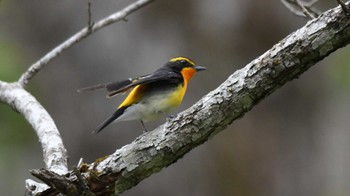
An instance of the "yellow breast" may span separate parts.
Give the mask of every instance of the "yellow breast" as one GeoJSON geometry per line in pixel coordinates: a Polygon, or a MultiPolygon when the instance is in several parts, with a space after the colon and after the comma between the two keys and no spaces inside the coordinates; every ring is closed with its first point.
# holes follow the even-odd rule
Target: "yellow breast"
{"type": "Polygon", "coordinates": [[[170,93],[168,98],[164,100],[164,104],[170,106],[169,108],[169,112],[170,111],[178,107],[181,103],[185,94],[187,86],[187,83],[182,84],[184,85],[179,85],[175,91],[171,93],[170,93]]]}

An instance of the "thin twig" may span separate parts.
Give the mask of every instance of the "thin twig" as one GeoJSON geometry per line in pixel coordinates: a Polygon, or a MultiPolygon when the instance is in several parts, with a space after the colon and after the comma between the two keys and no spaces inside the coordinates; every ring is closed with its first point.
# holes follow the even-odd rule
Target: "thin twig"
{"type": "Polygon", "coordinates": [[[89,0],[88,5],[87,11],[88,15],[88,29],[91,30],[94,24],[94,22],[92,20],[91,4],[91,3],[89,0]]]}
{"type": "Polygon", "coordinates": [[[113,14],[101,20],[94,24],[89,31],[89,26],[81,30],[52,50],[36,62],[30,66],[28,70],[21,76],[18,82],[21,86],[27,85],[30,79],[36,75],[36,73],[58,56],[64,51],[74,45],[94,32],[106,26],[111,24],[125,19],[125,17],[141,8],[156,0],[139,0],[126,7],[120,11],[113,14]]]}
{"type": "Polygon", "coordinates": [[[298,16],[305,17],[305,15],[299,10],[295,7],[295,5],[286,0],[281,0],[281,1],[286,8],[288,9],[294,14],[298,16]]]}
{"type": "Polygon", "coordinates": [[[292,13],[298,16],[307,17],[311,19],[315,18],[315,17],[319,16],[320,13],[321,12],[313,7],[312,6],[319,0],[315,0],[308,2],[302,2],[298,0],[280,0],[292,13]]]}
{"type": "Polygon", "coordinates": [[[312,19],[316,18],[305,8],[304,4],[302,4],[299,0],[295,0],[295,1],[297,5],[298,6],[299,6],[302,11],[308,18],[312,19]]]}
{"type": "Polygon", "coordinates": [[[314,1],[305,2],[303,3],[305,7],[311,7],[312,6],[320,0],[312,0],[314,1]]]}

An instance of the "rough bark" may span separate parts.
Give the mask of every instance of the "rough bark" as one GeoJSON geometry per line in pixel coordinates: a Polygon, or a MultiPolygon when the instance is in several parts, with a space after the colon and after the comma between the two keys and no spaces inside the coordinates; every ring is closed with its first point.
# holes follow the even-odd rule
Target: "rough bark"
{"type": "MultiPolygon", "coordinates": [[[[98,160],[91,164],[81,164],[79,169],[85,179],[89,190],[99,195],[110,194],[119,194],[138,184],[142,180],[175,162],[192,149],[206,141],[217,133],[223,130],[236,119],[241,117],[267,96],[290,80],[297,78],[312,66],[336,50],[348,44],[350,40],[349,16],[339,6],[322,14],[282,40],[265,53],[241,69],[232,74],[223,84],[205,96],[189,109],[181,113],[163,125],[150,132],[144,133],[131,143],[119,149],[114,153],[98,160]]],[[[70,172],[69,176],[64,178],[79,187],[79,181],[74,172],[70,172]]],[[[47,182],[44,174],[48,171],[36,170],[32,172],[39,178],[47,182]]]]}

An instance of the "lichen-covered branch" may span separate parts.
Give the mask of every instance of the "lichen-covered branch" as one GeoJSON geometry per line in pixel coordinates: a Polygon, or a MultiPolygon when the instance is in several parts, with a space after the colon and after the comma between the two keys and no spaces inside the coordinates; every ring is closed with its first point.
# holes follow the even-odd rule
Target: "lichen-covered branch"
{"type": "MultiPolygon", "coordinates": [[[[309,22],[303,27],[282,40],[265,53],[241,69],[232,74],[223,84],[205,96],[189,109],[179,114],[173,119],[154,130],[143,134],[134,141],[118,150],[114,153],[91,164],[83,164],[80,168],[82,175],[87,179],[90,190],[98,195],[107,195],[113,193],[121,193],[136,185],[142,180],[175,162],[191,150],[224,129],[236,119],[241,117],[267,96],[282,86],[288,81],[298,77],[312,66],[336,50],[350,43],[350,18],[339,6],[324,13],[320,17],[309,22]]],[[[65,178],[78,186],[78,181],[73,172],[65,178]]],[[[34,171],[36,176],[40,176],[40,171],[34,171]]]]}
{"type": "Polygon", "coordinates": [[[29,67],[29,69],[20,77],[19,82],[20,85],[25,86],[33,76],[45,66],[49,64],[52,60],[59,56],[62,52],[71,47],[94,32],[106,26],[125,19],[129,15],[135,11],[154,1],[155,0],[138,0],[121,10],[93,24],[90,17],[88,22],[88,26],[75,34],[71,37],[56,47],[55,48],[29,67]]]}

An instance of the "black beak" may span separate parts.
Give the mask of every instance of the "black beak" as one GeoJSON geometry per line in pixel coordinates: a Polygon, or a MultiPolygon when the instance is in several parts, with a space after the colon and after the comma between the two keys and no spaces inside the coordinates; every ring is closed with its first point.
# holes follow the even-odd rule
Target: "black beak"
{"type": "Polygon", "coordinates": [[[194,69],[198,72],[199,71],[203,71],[207,69],[206,67],[200,66],[194,66],[194,69]]]}

